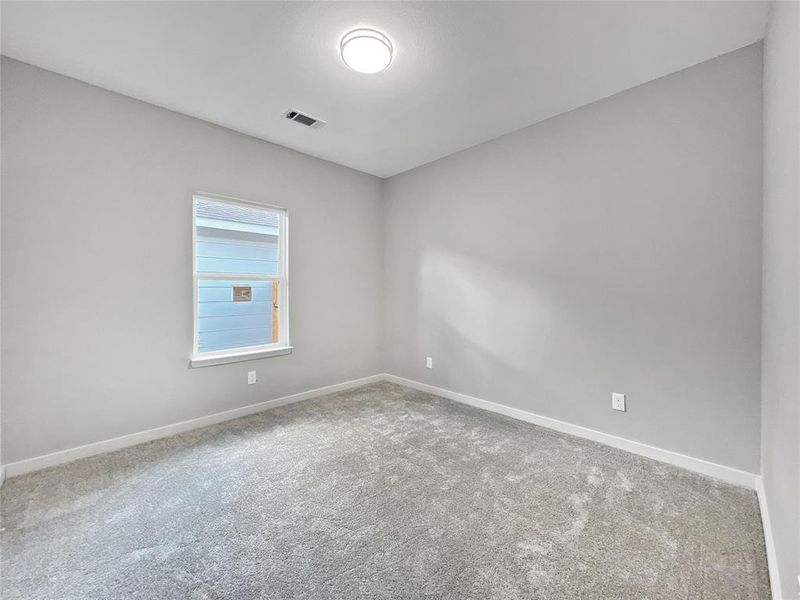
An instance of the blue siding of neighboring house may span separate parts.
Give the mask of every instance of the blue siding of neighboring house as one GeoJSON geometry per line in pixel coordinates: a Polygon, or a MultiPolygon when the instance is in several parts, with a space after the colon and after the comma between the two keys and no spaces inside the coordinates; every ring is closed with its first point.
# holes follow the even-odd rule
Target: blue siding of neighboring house
{"type": "Polygon", "coordinates": [[[197,244],[198,298],[198,352],[205,352],[272,343],[272,282],[242,279],[237,281],[202,280],[202,273],[232,273],[278,275],[278,258],[277,235],[260,235],[202,227],[198,227],[197,244]],[[233,286],[252,286],[252,302],[233,302],[233,286]]]}

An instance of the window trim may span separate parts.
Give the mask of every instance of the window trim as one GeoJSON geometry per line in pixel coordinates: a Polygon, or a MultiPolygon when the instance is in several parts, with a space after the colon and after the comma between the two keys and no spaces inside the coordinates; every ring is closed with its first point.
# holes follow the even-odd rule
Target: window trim
{"type": "Polygon", "coordinates": [[[288,210],[283,207],[221,195],[203,192],[195,192],[192,196],[192,263],[193,341],[189,364],[191,368],[217,365],[291,354],[293,348],[290,343],[289,319],[288,246],[288,210]],[[278,235],[278,263],[279,271],[277,276],[229,273],[197,273],[197,202],[199,198],[252,208],[276,211],[280,216],[278,235]],[[218,351],[198,352],[199,327],[198,316],[198,283],[199,279],[279,281],[278,300],[278,320],[280,325],[278,342],[255,346],[248,346],[218,351]]]}

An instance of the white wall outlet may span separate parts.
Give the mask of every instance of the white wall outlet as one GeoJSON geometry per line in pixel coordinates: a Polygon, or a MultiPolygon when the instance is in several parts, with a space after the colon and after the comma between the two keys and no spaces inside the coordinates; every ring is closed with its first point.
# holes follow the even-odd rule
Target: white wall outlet
{"type": "Polygon", "coordinates": [[[626,399],[624,394],[616,393],[612,393],[612,409],[620,411],[626,411],[626,399]]]}
{"type": "Polygon", "coordinates": [[[257,375],[256,371],[248,371],[247,376],[247,381],[248,385],[251,385],[257,383],[257,375]]]}
{"type": "Polygon", "coordinates": [[[431,369],[433,368],[433,361],[432,357],[426,357],[426,368],[431,369]]]}

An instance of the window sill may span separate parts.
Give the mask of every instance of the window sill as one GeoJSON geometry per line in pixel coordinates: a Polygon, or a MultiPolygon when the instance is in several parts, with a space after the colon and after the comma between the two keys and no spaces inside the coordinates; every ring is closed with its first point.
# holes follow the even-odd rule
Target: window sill
{"type": "Polygon", "coordinates": [[[291,354],[294,347],[290,346],[282,347],[270,348],[232,354],[222,354],[203,356],[193,356],[190,360],[190,368],[196,368],[205,367],[240,362],[291,354]]]}

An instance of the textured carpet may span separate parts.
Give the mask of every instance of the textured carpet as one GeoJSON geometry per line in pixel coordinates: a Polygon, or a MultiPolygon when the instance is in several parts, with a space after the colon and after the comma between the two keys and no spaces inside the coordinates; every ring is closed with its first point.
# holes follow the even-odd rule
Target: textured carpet
{"type": "Polygon", "coordinates": [[[459,599],[769,599],[767,565],[755,493],[620,451],[383,382],[8,480],[2,489],[2,597],[6,599],[145,599],[459,599]]]}

